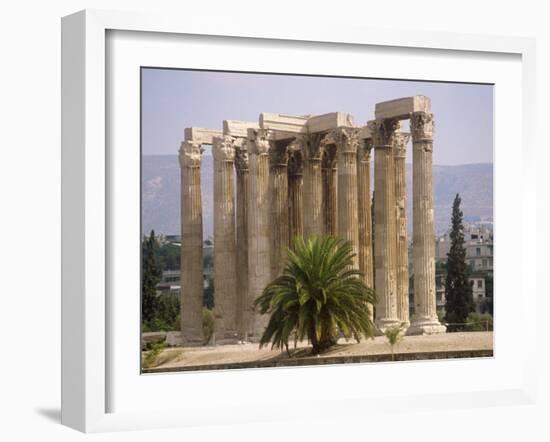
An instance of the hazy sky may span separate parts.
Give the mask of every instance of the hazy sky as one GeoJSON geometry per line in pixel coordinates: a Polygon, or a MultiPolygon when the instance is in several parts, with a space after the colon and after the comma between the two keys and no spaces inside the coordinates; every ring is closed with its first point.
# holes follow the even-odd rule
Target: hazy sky
{"type": "Polygon", "coordinates": [[[421,82],[394,80],[351,79],[344,78],[214,72],[154,69],[142,69],[142,117],[143,155],[176,154],[184,135],[184,128],[194,126],[221,129],[223,119],[257,121],[261,111],[294,115],[319,114],[338,111],[352,113],[356,125],[364,125],[366,121],[374,118],[374,105],[378,102],[420,94],[430,96],[436,125],[434,139],[434,164],[447,165],[487,162],[493,162],[493,86],[483,85],[421,82]]]}

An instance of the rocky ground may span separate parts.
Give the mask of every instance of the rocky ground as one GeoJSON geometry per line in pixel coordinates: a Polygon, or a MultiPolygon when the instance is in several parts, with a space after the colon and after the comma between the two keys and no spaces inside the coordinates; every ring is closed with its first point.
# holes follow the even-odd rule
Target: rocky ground
{"type": "MultiPolygon", "coordinates": [[[[239,363],[251,366],[256,362],[262,365],[271,361],[277,361],[278,365],[284,365],[285,360],[289,361],[287,353],[267,348],[260,349],[257,343],[247,343],[243,344],[198,347],[170,348],[164,349],[159,358],[160,364],[155,366],[155,372],[164,369],[173,370],[178,368],[187,369],[193,367],[216,366],[239,363]]],[[[467,333],[452,333],[427,336],[405,336],[395,349],[395,354],[426,353],[433,353],[436,358],[439,352],[442,356],[446,352],[493,350],[493,332],[469,332],[467,333]]],[[[351,361],[355,358],[390,354],[391,350],[386,338],[382,336],[359,343],[351,341],[340,340],[336,346],[319,357],[332,359],[341,358],[343,362],[351,361]]],[[[307,341],[299,344],[296,349],[291,348],[291,360],[302,359],[310,359],[307,341]]]]}

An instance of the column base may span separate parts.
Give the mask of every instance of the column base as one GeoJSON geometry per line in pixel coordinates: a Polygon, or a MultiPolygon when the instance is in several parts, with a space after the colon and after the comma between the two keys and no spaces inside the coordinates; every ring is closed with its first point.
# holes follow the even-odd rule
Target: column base
{"type": "Polygon", "coordinates": [[[446,333],[446,327],[440,323],[437,319],[431,318],[413,318],[410,326],[407,331],[406,335],[428,335],[435,334],[446,333]]]}
{"type": "Polygon", "coordinates": [[[181,341],[178,343],[182,346],[187,347],[196,347],[205,345],[204,340],[202,336],[200,337],[193,336],[187,337],[183,334],[181,336],[181,341]]]}
{"type": "Polygon", "coordinates": [[[380,318],[382,319],[378,319],[375,321],[376,331],[376,336],[382,336],[388,328],[392,328],[398,326],[402,323],[399,319],[395,318],[380,318]]]}

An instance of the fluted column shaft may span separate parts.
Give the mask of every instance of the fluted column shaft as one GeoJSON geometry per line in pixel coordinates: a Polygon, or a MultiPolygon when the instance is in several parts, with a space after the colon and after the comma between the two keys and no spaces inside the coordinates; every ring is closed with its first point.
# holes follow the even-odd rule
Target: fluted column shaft
{"type": "Polygon", "coordinates": [[[238,334],[237,323],[237,303],[236,252],[234,186],[234,167],[235,151],[232,137],[215,137],[213,142],[214,170],[214,290],[216,329],[216,335],[221,338],[230,339],[236,338],[238,334]]]}
{"type": "Polygon", "coordinates": [[[408,134],[398,133],[395,138],[394,155],[395,179],[396,221],[396,228],[397,237],[396,241],[397,295],[397,315],[400,321],[409,324],[409,282],[408,259],[408,242],[407,227],[406,204],[406,168],[405,164],[406,156],[406,146],[409,137],[408,134]]]}
{"type": "Polygon", "coordinates": [[[185,344],[202,343],[203,273],[203,235],[201,185],[201,163],[202,151],[199,143],[183,142],[179,153],[181,172],[181,265],[180,269],[181,275],[181,309],[180,313],[182,337],[185,344]]]}
{"type": "Polygon", "coordinates": [[[435,239],[433,193],[432,176],[433,127],[433,114],[424,112],[416,112],[411,115],[411,129],[413,148],[413,258],[415,311],[408,332],[410,334],[429,334],[445,332],[446,328],[439,323],[436,308],[435,273],[435,239]]]}
{"type": "Polygon", "coordinates": [[[303,149],[303,163],[303,184],[304,188],[303,192],[304,214],[305,212],[304,225],[304,235],[306,238],[314,235],[319,235],[323,234],[323,187],[322,164],[322,157],[320,145],[321,138],[317,135],[311,135],[308,139],[303,149]]]}
{"type": "Polygon", "coordinates": [[[375,153],[375,164],[374,168],[375,180],[374,206],[375,238],[374,250],[375,256],[374,260],[375,268],[375,287],[377,295],[376,316],[376,325],[382,332],[388,327],[398,324],[396,294],[396,224],[395,201],[394,166],[393,154],[392,150],[394,136],[399,127],[399,122],[394,120],[378,120],[368,123],[372,134],[375,153]]]}
{"type": "Polygon", "coordinates": [[[338,174],[336,153],[337,147],[333,144],[329,144],[324,147],[323,158],[323,167],[322,171],[323,179],[323,231],[325,235],[329,235],[335,237],[338,235],[338,209],[337,180],[338,174]]]}
{"type": "Polygon", "coordinates": [[[292,154],[289,160],[288,171],[289,212],[289,225],[290,245],[292,245],[296,237],[303,237],[304,232],[303,219],[303,170],[301,150],[295,150],[292,154]]]}
{"type": "Polygon", "coordinates": [[[359,244],[359,269],[363,275],[363,281],[367,287],[374,288],[372,245],[372,228],[371,205],[370,176],[372,139],[365,139],[359,146],[358,152],[357,173],[358,203],[359,244]]]}
{"type": "Polygon", "coordinates": [[[236,238],[237,255],[236,264],[237,286],[237,298],[236,302],[237,316],[237,327],[240,338],[248,338],[248,324],[249,318],[247,318],[248,286],[248,211],[248,200],[249,162],[247,144],[246,140],[240,139],[235,146],[236,155],[235,164],[237,188],[236,192],[237,198],[237,234],[236,238]]]}
{"type": "Polygon", "coordinates": [[[249,130],[248,148],[249,156],[248,228],[248,295],[245,307],[245,320],[247,324],[249,339],[259,340],[267,323],[267,315],[256,314],[254,307],[254,300],[260,295],[271,279],[270,258],[270,235],[269,160],[268,153],[271,145],[267,139],[268,132],[249,130]]]}
{"type": "Polygon", "coordinates": [[[353,268],[359,269],[359,235],[358,212],[357,171],[357,153],[359,142],[357,129],[348,128],[339,128],[337,134],[337,155],[338,187],[338,237],[351,243],[355,256],[353,262],[353,268]]]}
{"type": "Polygon", "coordinates": [[[287,146],[282,143],[271,148],[269,157],[270,161],[269,179],[270,211],[270,220],[271,224],[270,228],[271,268],[271,278],[273,279],[281,274],[286,260],[286,251],[289,246],[289,216],[288,193],[288,180],[287,171],[288,155],[287,146]]]}

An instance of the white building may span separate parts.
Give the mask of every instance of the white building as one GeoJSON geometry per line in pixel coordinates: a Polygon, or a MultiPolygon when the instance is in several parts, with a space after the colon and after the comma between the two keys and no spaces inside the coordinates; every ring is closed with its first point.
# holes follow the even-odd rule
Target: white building
{"type": "MultiPolygon", "coordinates": [[[[466,255],[466,260],[473,272],[480,271],[493,271],[493,232],[492,223],[478,223],[474,224],[465,224],[464,231],[466,255]]],[[[447,262],[447,255],[451,247],[450,230],[436,240],[436,260],[443,262],[447,262]]]]}

